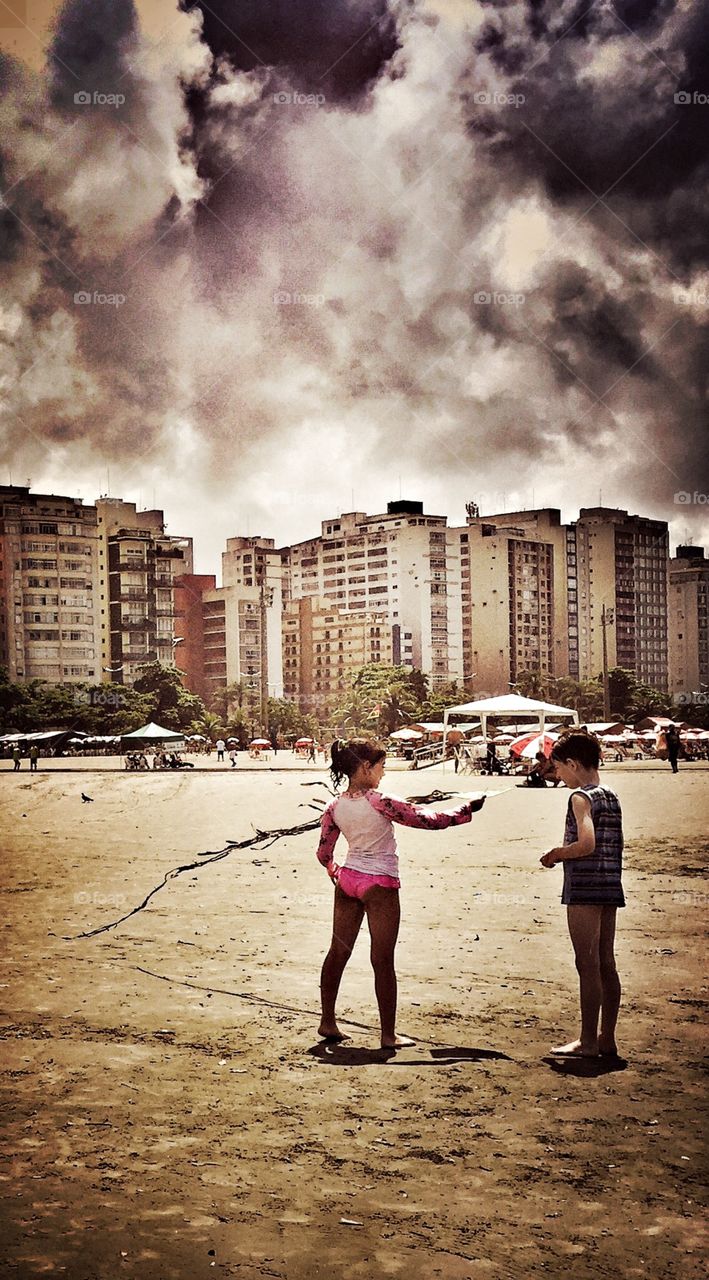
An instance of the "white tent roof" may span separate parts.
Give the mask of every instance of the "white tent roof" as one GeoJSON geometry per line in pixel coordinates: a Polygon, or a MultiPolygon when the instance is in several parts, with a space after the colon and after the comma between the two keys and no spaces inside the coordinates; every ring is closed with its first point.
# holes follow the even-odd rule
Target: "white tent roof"
{"type": "Polygon", "coordinates": [[[152,742],[165,741],[175,741],[184,739],[184,733],[164,728],[152,722],[149,723],[130,733],[121,735],[123,740],[131,740],[152,742]]]}
{"type": "Polygon", "coordinates": [[[535,700],[516,694],[509,694],[483,699],[447,708],[445,715],[467,715],[484,713],[489,716],[527,714],[538,718],[540,712],[561,715],[577,715],[573,709],[535,700]]]}

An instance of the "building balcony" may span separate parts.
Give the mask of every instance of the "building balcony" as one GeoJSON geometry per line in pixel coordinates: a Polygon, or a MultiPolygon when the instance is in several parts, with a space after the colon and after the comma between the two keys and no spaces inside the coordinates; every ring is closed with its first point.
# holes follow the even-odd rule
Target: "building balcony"
{"type": "Polygon", "coordinates": [[[144,631],[150,627],[150,618],[141,616],[142,617],[122,617],[120,621],[120,630],[140,630],[144,631]]]}

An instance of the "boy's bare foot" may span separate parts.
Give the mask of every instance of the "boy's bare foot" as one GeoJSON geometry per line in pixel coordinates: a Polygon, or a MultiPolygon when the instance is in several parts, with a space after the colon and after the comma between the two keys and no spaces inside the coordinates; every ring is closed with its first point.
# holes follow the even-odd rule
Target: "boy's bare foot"
{"type": "Polygon", "coordinates": [[[394,1049],[413,1046],[416,1042],[412,1038],[402,1035],[397,1035],[394,1040],[390,1041],[381,1040],[381,1048],[394,1049]]]}
{"type": "Polygon", "coordinates": [[[347,1038],[345,1034],[341,1032],[335,1023],[329,1024],[321,1022],[318,1031],[318,1035],[327,1041],[332,1042],[337,1042],[345,1040],[347,1038]]]}
{"type": "Polygon", "coordinates": [[[565,1045],[553,1047],[550,1052],[553,1056],[564,1057],[574,1057],[593,1058],[597,1057],[599,1053],[599,1049],[583,1045],[580,1040],[575,1040],[565,1045]]]}
{"type": "Polygon", "coordinates": [[[608,1057],[619,1057],[617,1046],[615,1041],[609,1042],[605,1042],[599,1038],[599,1052],[601,1056],[608,1057]]]}

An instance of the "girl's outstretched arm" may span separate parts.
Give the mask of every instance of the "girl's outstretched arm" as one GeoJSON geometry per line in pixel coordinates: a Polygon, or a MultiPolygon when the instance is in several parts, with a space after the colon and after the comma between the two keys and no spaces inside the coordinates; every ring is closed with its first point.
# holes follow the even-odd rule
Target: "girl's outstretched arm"
{"type": "Polygon", "coordinates": [[[317,851],[317,858],[328,870],[333,863],[334,850],[340,831],[334,820],[333,811],[335,801],[331,801],[323,812],[321,822],[321,836],[317,851]]]}
{"type": "Polygon", "coordinates": [[[474,801],[468,801],[456,809],[445,811],[425,811],[405,801],[382,795],[376,791],[372,790],[366,793],[367,799],[374,809],[390,820],[409,827],[433,830],[438,830],[467,823],[471,820],[472,813],[482,808],[484,797],[474,801]]]}

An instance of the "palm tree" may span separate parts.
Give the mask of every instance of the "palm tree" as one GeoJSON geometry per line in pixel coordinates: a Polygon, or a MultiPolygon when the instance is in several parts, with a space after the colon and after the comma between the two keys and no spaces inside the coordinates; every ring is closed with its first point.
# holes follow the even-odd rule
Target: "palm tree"
{"type": "Polygon", "coordinates": [[[212,712],[205,711],[203,715],[197,720],[193,722],[193,726],[194,731],[204,735],[212,741],[214,741],[224,733],[221,718],[212,712]]]}

